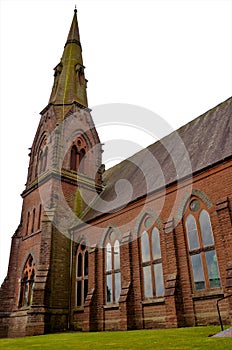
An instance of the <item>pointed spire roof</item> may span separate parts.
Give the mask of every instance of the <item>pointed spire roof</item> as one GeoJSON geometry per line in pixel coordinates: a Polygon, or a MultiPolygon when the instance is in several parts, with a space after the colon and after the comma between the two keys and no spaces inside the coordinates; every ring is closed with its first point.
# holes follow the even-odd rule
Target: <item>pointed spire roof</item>
{"type": "Polygon", "coordinates": [[[55,72],[54,77],[54,83],[51,94],[49,102],[54,105],[69,105],[75,102],[84,107],[88,107],[86,87],[87,83],[84,73],[84,68],[82,57],[82,51],[79,32],[77,17],[77,11],[75,8],[73,18],[61,60],[59,64],[54,68],[55,72]]]}
{"type": "Polygon", "coordinates": [[[75,7],[74,14],[72,22],[69,33],[67,39],[66,45],[65,46],[70,43],[75,43],[79,45],[80,45],[80,40],[79,29],[77,19],[77,10],[75,7]]]}

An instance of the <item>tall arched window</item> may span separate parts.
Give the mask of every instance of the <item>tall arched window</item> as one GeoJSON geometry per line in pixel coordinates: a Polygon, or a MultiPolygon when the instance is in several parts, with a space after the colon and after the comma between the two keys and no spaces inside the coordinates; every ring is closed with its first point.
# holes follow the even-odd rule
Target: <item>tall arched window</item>
{"type": "Polygon", "coordinates": [[[42,206],[40,203],[39,208],[39,213],[38,218],[37,229],[39,230],[41,227],[41,218],[42,210],[42,206]]]}
{"type": "Polygon", "coordinates": [[[86,296],[87,298],[88,288],[88,251],[85,242],[81,242],[78,246],[76,257],[76,306],[83,306],[85,302],[86,296]]]}
{"type": "Polygon", "coordinates": [[[213,234],[211,225],[209,213],[204,207],[203,203],[197,198],[192,198],[187,208],[185,219],[185,224],[187,236],[189,254],[190,262],[194,284],[194,290],[203,290],[213,288],[217,288],[221,286],[219,273],[216,252],[215,250],[213,234]]]}
{"type": "Polygon", "coordinates": [[[26,262],[22,273],[20,289],[19,308],[29,306],[32,304],[33,290],[36,270],[35,269],[35,263],[34,263],[32,255],[29,255],[29,256],[26,262]]]}
{"type": "Polygon", "coordinates": [[[32,234],[35,230],[35,218],[36,210],[34,207],[32,214],[32,221],[31,232],[32,234]]]}
{"type": "Polygon", "coordinates": [[[84,149],[82,148],[79,153],[79,170],[77,170],[81,173],[85,172],[84,171],[84,167],[85,168],[84,166],[85,160],[85,153],[86,153],[84,149]]]}
{"type": "Polygon", "coordinates": [[[85,167],[85,161],[86,151],[87,147],[86,142],[80,135],[73,143],[70,154],[70,169],[75,171],[77,172],[84,173],[85,167]]]}
{"type": "Polygon", "coordinates": [[[148,298],[159,297],[164,295],[164,284],[163,273],[161,252],[160,243],[160,235],[159,231],[157,227],[152,227],[154,228],[143,232],[141,236],[142,267],[143,277],[143,289],[144,299],[148,298]]]}
{"type": "Polygon", "coordinates": [[[29,233],[29,229],[30,219],[30,212],[27,213],[27,218],[26,231],[26,235],[30,234],[29,233]]]}
{"type": "Polygon", "coordinates": [[[77,148],[74,144],[74,146],[72,146],[71,150],[70,165],[70,169],[76,171],[77,171],[77,155],[78,153],[77,148]]]}
{"type": "Polygon", "coordinates": [[[47,168],[47,167],[48,149],[46,145],[47,141],[47,140],[46,136],[41,143],[41,144],[38,151],[37,165],[36,168],[35,176],[39,175],[44,172],[47,168]]]}
{"type": "Polygon", "coordinates": [[[109,234],[105,243],[105,263],[106,285],[106,303],[118,303],[120,297],[121,289],[121,283],[120,260],[120,245],[119,241],[115,236],[113,232],[109,234]]]}

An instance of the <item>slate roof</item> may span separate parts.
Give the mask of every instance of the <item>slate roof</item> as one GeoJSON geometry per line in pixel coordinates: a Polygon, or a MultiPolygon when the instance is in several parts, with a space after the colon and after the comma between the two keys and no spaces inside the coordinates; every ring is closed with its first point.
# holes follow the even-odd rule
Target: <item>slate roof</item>
{"type": "Polygon", "coordinates": [[[94,204],[95,209],[91,209],[86,215],[84,219],[85,222],[105,213],[113,212],[128,203],[171,184],[176,181],[191,175],[224,160],[232,155],[232,97],[230,98],[184,126],[129,158],[106,171],[104,175],[105,188],[100,197],[94,204]],[[115,189],[119,192],[116,196],[115,189]]]}

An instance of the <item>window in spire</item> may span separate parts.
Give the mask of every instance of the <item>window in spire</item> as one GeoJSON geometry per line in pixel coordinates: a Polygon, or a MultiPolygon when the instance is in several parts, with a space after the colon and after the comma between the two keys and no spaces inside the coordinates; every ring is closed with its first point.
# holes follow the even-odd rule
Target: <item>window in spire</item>
{"type": "Polygon", "coordinates": [[[39,230],[41,227],[41,216],[42,210],[42,206],[40,203],[39,210],[38,220],[37,229],[39,230]]]}
{"type": "Polygon", "coordinates": [[[32,214],[32,220],[31,233],[33,233],[35,229],[35,218],[36,210],[34,207],[32,214]]]}
{"type": "Polygon", "coordinates": [[[80,138],[76,139],[71,148],[70,155],[70,169],[77,172],[84,173],[85,167],[86,147],[86,143],[83,139],[79,137],[80,138]]]}
{"type": "Polygon", "coordinates": [[[74,145],[73,144],[71,151],[70,165],[70,169],[76,171],[77,171],[77,154],[78,156],[77,147],[74,145]]]}
{"type": "Polygon", "coordinates": [[[27,218],[26,231],[26,235],[30,234],[29,233],[29,229],[30,219],[30,212],[27,213],[27,218]]]}
{"type": "Polygon", "coordinates": [[[85,150],[82,148],[79,153],[79,172],[82,173],[84,172],[84,168],[85,156],[85,150]]]}

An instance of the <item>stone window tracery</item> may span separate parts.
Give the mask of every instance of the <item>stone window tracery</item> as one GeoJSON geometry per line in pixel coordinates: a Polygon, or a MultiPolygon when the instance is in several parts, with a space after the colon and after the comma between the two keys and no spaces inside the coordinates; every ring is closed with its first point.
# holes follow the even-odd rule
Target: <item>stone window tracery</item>
{"type": "Polygon", "coordinates": [[[106,303],[118,303],[120,297],[121,289],[121,283],[120,260],[120,243],[113,231],[107,237],[105,244],[105,265],[106,287],[106,303]]]}
{"type": "Polygon", "coordinates": [[[194,287],[195,291],[208,289],[217,288],[221,286],[217,258],[215,249],[213,233],[209,214],[201,201],[197,198],[193,198],[188,205],[185,217],[185,224],[190,263],[194,287]]]}
{"type": "Polygon", "coordinates": [[[85,242],[81,242],[78,246],[76,256],[76,306],[80,307],[84,305],[88,292],[88,251],[85,242]]]}
{"type": "Polygon", "coordinates": [[[26,262],[23,270],[21,279],[20,284],[20,292],[19,303],[18,307],[20,308],[29,306],[32,304],[33,292],[35,276],[36,270],[32,255],[29,255],[29,256],[26,262]]]}
{"type": "Polygon", "coordinates": [[[86,150],[87,148],[86,143],[83,139],[79,137],[73,144],[71,148],[70,157],[70,169],[77,172],[84,173],[85,171],[85,164],[86,150]]]}
{"type": "Polygon", "coordinates": [[[141,236],[141,245],[142,265],[143,287],[143,294],[145,299],[150,298],[164,296],[164,285],[163,272],[161,252],[160,241],[160,233],[157,227],[154,227],[148,230],[144,230],[141,236]]]}

